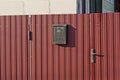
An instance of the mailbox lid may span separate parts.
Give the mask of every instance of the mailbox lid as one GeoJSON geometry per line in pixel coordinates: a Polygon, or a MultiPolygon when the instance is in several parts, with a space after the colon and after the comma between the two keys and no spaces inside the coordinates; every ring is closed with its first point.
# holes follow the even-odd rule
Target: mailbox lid
{"type": "Polygon", "coordinates": [[[67,27],[67,24],[54,24],[51,26],[56,27],[67,27]]]}

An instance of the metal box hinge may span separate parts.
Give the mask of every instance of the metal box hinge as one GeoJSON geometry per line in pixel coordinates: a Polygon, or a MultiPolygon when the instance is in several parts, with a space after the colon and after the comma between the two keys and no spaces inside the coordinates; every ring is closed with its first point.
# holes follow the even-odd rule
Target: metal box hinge
{"type": "Polygon", "coordinates": [[[28,40],[32,40],[32,32],[30,30],[28,33],[28,40]]]}

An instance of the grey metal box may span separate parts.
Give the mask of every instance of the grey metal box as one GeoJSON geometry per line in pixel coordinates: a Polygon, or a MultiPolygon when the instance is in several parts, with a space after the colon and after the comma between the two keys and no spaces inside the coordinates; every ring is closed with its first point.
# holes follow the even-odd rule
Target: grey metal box
{"type": "Polygon", "coordinates": [[[53,44],[67,44],[67,24],[53,24],[53,44]]]}

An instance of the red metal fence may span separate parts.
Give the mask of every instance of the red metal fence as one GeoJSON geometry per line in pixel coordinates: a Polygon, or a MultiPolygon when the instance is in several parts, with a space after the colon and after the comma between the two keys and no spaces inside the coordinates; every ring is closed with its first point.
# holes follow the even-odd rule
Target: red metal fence
{"type": "Polygon", "coordinates": [[[27,16],[2,16],[4,17],[0,17],[0,80],[28,80],[28,51],[27,48],[28,50],[27,42],[28,44],[27,35],[27,16]]]}
{"type": "Polygon", "coordinates": [[[27,25],[28,23],[28,17],[26,16],[1,17],[0,18],[0,56],[1,54],[0,61],[0,79],[3,80],[120,80],[120,64],[119,60],[120,54],[119,55],[120,49],[120,23],[119,25],[120,19],[120,14],[118,13],[109,13],[105,14],[85,14],[63,15],[43,15],[31,16],[31,25],[27,25]],[[68,24],[68,44],[63,46],[59,45],[52,44],[52,24],[68,24]],[[90,49],[94,49],[96,54],[95,57],[95,63],[91,63],[90,60],[91,60],[90,55],[90,49]],[[32,33],[32,40],[28,42],[27,38],[28,26],[31,28],[29,29],[32,33]]]}

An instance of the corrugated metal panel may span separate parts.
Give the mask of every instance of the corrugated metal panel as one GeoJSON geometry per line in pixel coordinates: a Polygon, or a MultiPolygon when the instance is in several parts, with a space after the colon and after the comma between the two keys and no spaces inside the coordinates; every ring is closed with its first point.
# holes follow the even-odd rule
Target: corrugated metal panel
{"type": "Polygon", "coordinates": [[[28,41],[27,37],[28,28],[27,30],[28,24],[28,16],[4,16],[0,17],[0,80],[108,80],[119,80],[120,78],[119,73],[120,75],[120,65],[119,60],[120,54],[119,56],[120,40],[120,26],[119,22],[120,20],[120,13],[98,14],[99,13],[95,14],[82,14],[60,15],[39,15],[35,16],[35,15],[31,16],[31,20],[30,31],[32,31],[32,40],[28,41]],[[68,44],[66,45],[58,45],[52,44],[52,24],[68,24],[68,44]],[[95,63],[91,63],[90,60],[90,50],[91,48],[95,49],[96,55],[95,63]]]}
{"type": "MultiPolygon", "coordinates": [[[[72,48],[68,47],[65,48],[65,54],[66,52],[65,57],[65,79],[67,80],[71,80],[71,76],[70,78],[71,74],[71,49],[72,48]]],[[[71,16],[69,15],[65,15],[65,18],[68,18],[64,20],[66,21],[64,22],[70,24],[71,22],[71,16]]],[[[69,36],[68,35],[68,46],[70,46],[71,41],[70,43],[70,41],[71,37],[69,36]]],[[[70,35],[71,35],[70,30],[72,29],[68,28],[68,31],[69,35],[70,35]]]]}
{"type": "Polygon", "coordinates": [[[107,17],[106,16],[108,15],[104,14],[101,16],[101,21],[102,19],[101,24],[101,48],[102,52],[101,50],[101,55],[103,55],[105,56],[101,58],[102,64],[101,63],[102,68],[101,66],[102,70],[102,74],[101,77],[102,75],[102,80],[107,80],[108,79],[107,74],[108,76],[107,70],[107,66],[108,68],[107,63],[107,25],[106,27],[107,23],[107,17]]]}
{"type": "Polygon", "coordinates": [[[113,14],[88,14],[62,15],[47,15],[41,16],[43,15],[37,16],[32,16],[32,30],[33,34],[32,49],[32,76],[32,80],[83,80],[108,80],[106,79],[113,80],[118,80],[120,79],[119,75],[120,71],[119,66],[119,38],[119,13],[114,13],[116,14],[111,13],[113,14]],[[66,45],[58,45],[52,44],[52,24],[68,24],[68,44],[66,45]],[[96,55],[96,61],[94,64],[90,63],[90,50],[91,48],[95,49],[96,55]]]}
{"type": "Polygon", "coordinates": [[[84,31],[83,33],[84,29],[84,26],[83,28],[84,24],[83,21],[84,23],[84,16],[82,15],[77,15],[78,19],[77,20],[78,25],[77,23],[78,29],[77,28],[78,32],[77,30],[78,38],[78,42],[77,40],[78,44],[77,42],[78,46],[78,51],[77,49],[78,53],[77,56],[78,60],[77,58],[78,70],[78,80],[84,80],[84,64],[83,66],[84,62],[83,64],[84,59],[83,55],[84,57],[84,46],[83,48],[84,42],[84,31]]]}
{"type": "Polygon", "coordinates": [[[0,80],[27,80],[28,78],[28,60],[27,45],[27,16],[2,16],[4,17],[0,17],[0,77],[1,75],[0,80]]]}
{"type": "Polygon", "coordinates": [[[114,40],[114,35],[113,37],[114,33],[114,30],[113,32],[114,28],[114,23],[113,25],[114,21],[113,22],[114,17],[113,16],[115,15],[111,14],[108,14],[107,17],[108,18],[107,23],[107,33],[108,31],[107,35],[108,33],[107,39],[108,37],[108,43],[107,41],[108,46],[107,51],[108,49],[108,57],[107,55],[108,59],[108,77],[109,75],[108,79],[111,80],[113,80],[114,79],[114,75],[113,70],[114,72],[113,67],[114,63],[113,65],[114,57],[114,49],[113,51],[114,47],[114,44],[113,46],[114,40]]]}
{"type": "Polygon", "coordinates": [[[84,17],[84,46],[83,44],[84,49],[84,53],[83,58],[84,56],[84,63],[83,61],[84,65],[84,80],[89,80],[90,76],[90,67],[89,63],[90,59],[89,61],[90,56],[89,58],[90,46],[90,35],[89,37],[90,31],[90,19],[89,14],[85,14],[84,17]]]}
{"type": "Polygon", "coordinates": [[[101,34],[100,36],[101,32],[100,33],[101,29],[100,31],[101,27],[101,14],[94,14],[94,22],[95,28],[94,26],[95,30],[95,33],[94,31],[95,37],[95,45],[96,57],[95,55],[96,59],[95,70],[95,80],[101,80],[101,69],[100,71],[101,67],[101,48],[100,50],[101,46],[100,42],[101,34]]]}
{"type": "MultiPolygon", "coordinates": [[[[90,14],[90,49],[95,49],[95,33],[94,35],[95,30],[94,19],[94,14],[90,14]]],[[[94,75],[95,75],[94,70],[95,72],[95,64],[90,64],[90,72],[93,74],[90,74],[90,80],[95,80],[94,75]]]]}
{"type": "Polygon", "coordinates": [[[119,76],[118,76],[120,72],[119,65],[120,64],[119,61],[119,48],[120,48],[119,43],[120,41],[119,36],[118,36],[120,31],[119,30],[119,21],[120,17],[119,16],[120,14],[118,13],[111,13],[107,14],[94,14],[95,16],[94,18],[95,22],[94,20],[95,24],[94,22],[95,28],[95,45],[96,55],[95,72],[95,80],[119,80],[120,78],[119,76]]]}
{"type": "Polygon", "coordinates": [[[120,33],[120,23],[119,25],[120,19],[120,14],[119,13],[115,13],[114,16],[114,70],[115,74],[114,72],[114,78],[115,80],[119,80],[120,78],[119,73],[120,75],[120,64],[118,63],[120,59],[119,56],[120,58],[120,54],[118,54],[120,51],[120,44],[119,46],[120,42],[120,35],[119,37],[120,33]]]}
{"type": "Polygon", "coordinates": [[[90,76],[89,69],[89,54],[88,56],[89,50],[89,45],[88,47],[89,41],[89,24],[86,24],[87,23],[89,23],[89,20],[87,20],[89,16],[90,15],[78,15],[74,14],[76,15],[58,15],[36,16],[32,16],[32,30],[33,34],[32,49],[32,80],[53,80],[74,80],[83,79],[85,78],[86,80],[89,79],[89,74],[90,76]],[[68,24],[68,44],[66,45],[56,45],[52,44],[52,24],[68,24]],[[84,25],[83,23],[84,21],[86,25],[85,30],[83,27],[84,25]],[[85,43],[85,47],[83,46],[85,43]],[[39,68],[37,67],[38,65],[39,67],[39,68]],[[84,54],[84,58],[83,56],[84,54]],[[88,48],[85,48],[86,47],[88,48]],[[84,52],[86,53],[83,53],[84,52]]]}

